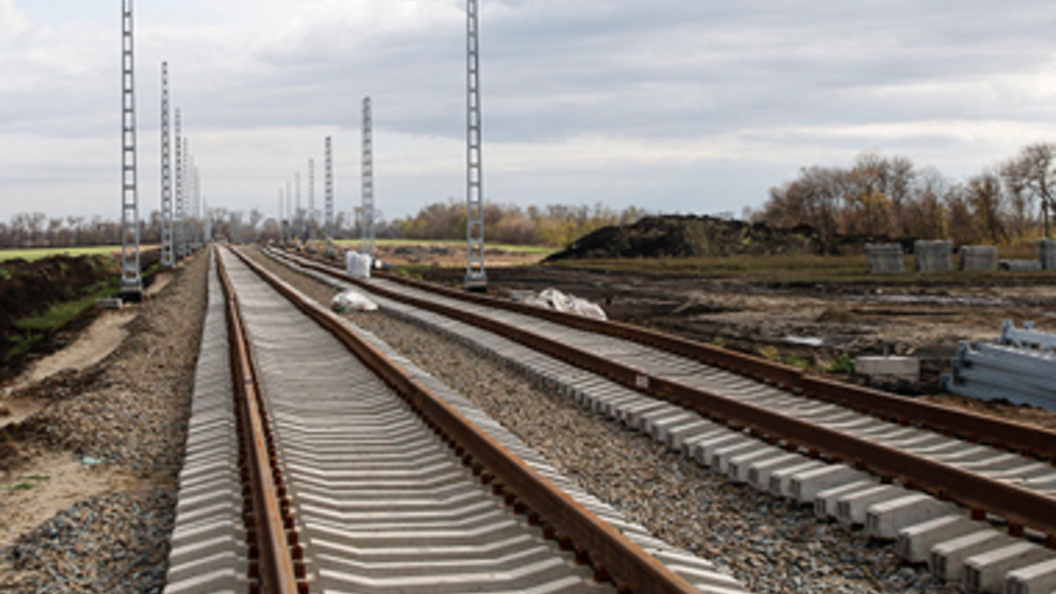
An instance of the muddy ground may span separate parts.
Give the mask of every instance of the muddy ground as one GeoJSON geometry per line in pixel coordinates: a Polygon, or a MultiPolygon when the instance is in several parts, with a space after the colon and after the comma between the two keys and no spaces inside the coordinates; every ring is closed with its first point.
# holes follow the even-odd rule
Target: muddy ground
{"type": "MultiPolygon", "coordinates": [[[[552,287],[600,303],[612,319],[664,330],[698,340],[822,371],[839,370],[841,358],[887,353],[916,356],[922,360],[922,394],[939,393],[939,374],[947,370],[960,340],[990,340],[999,334],[1002,320],[1034,321],[1040,330],[1056,332],[1056,274],[1050,283],[1033,277],[1030,284],[977,286],[900,283],[866,285],[830,283],[824,285],[783,287],[748,277],[711,278],[616,271],[581,270],[539,265],[488,268],[489,292],[505,296],[552,287]]],[[[464,268],[426,270],[420,275],[427,280],[456,285],[464,278],[464,268]]]]}

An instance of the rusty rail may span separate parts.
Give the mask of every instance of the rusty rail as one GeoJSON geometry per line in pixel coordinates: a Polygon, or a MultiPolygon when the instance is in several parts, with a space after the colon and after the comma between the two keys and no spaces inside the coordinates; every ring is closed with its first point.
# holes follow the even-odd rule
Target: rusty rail
{"type": "Polygon", "coordinates": [[[297,541],[295,532],[286,532],[293,527],[281,475],[275,459],[271,433],[262,411],[263,404],[239,310],[237,298],[226,272],[220,250],[216,247],[217,265],[221,284],[225,298],[225,310],[228,327],[232,375],[236,404],[241,409],[239,414],[252,508],[251,545],[259,557],[256,569],[259,587],[264,594],[306,594],[308,590],[302,550],[297,541]]]}
{"type": "Polygon", "coordinates": [[[688,594],[698,592],[695,588],[543,477],[423,385],[406,375],[403,370],[382,353],[360,339],[339,317],[307,298],[248,258],[236,251],[237,255],[255,272],[302,311],[337,338],[358,358],[406,400],[445,440],[453,444],[465,463],[486,474],[493,482],[493,490],[498,494],[506,493],[508,503],[521,503],[531,510],[530,517],[538,517],[547,527],[552,536],[561,541],[571,541],[579,554],[590,560],[599,579],[612,579],[620,589],[642,594],[688,594]]]}
{"type": "Polygon", "coordinates": [[[974,441],[1025,453],[1034,457],[1056,460],[1056,432],[1024,424],[1001,420],[971,412],[953,409],[911,399],[864,387],[839,382],[808,374],[798,368],[699,342],[620,322],[596,320],[456,290],[391,274],[383,274],[386,280],[478,304],[537,317],[579,329],[628,340],[677,354],[696,361],[789,389],[799,391],[811,397],[899,423],[913,424],[974,441]]]}
{"type": "MultiPolygon", "coordinates": [[[[918,456],[787,416],[707,390],[693,388],[650,375],[562,343],[470,312],[408,296],[355,279],[327,266],[306,262],[307,266],[385,297],[441,314],[496,333],[634,389],[763,436],[774,442],[785,442],[858,467],[960,503],[972,509],[992,513],[1007,519],[1014,534],[1027,526],[1046,533],[1049,545],[1056,545],[1056,499],[918,456]]],[[[904,422],[929,419],[940,413],[962,419],[956,423],[946,422],[940,426],[962,428],[953,432],[980,440],[983,431],[992,441],[1050,455],[1056,452],[1056,433],[916,402],[874,391],[781,371],[787,366],[775,366],[779,373],[773,375],[788,380],[784,385],[802,388],[808,395],[850,406],[847,399],[856,398],[895,410],[901,414],[878,414],[904,422]],[[1015,436],[1017,430],[1039,438],[1035,445],[1024,441],[1024,436],[1015,436]]],[[[535,315],[583,329],[612,327],[603,334],[625,338],[634,335],[651,339],[637,341],[656,346],[671,344],[686,352],[695,345],[720,352],[723,360],[736,362],[742,355],[623,324],[601,322],[546,310],[502,302],[488,298],[430,286],[426,289],[481,304],[535,315]]],[[[744,369],[765,370],[754,358],[745,356],[740,365],[714,365],[737,371],[744,369]]],[[[401,283],[424,289],[424,284],[400,278],[401,283]]]]}

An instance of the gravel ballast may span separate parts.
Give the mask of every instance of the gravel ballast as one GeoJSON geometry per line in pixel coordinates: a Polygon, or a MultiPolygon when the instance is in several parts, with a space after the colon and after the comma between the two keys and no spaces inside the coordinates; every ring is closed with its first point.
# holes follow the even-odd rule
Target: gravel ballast
{"type": "Polygon", "coordinates": [[[113,491],[80,502],[53,517],[1,550],[0,591],[21,593],[82,592],[90,593],[159,592],[164,588],[169,535],[172,529],[177,484],[189,411],[189,398],[205,306],[205,284],[208,259],[201,253],[186,262],[160,294],[138,306],[141,314],[127,326],[130,336],[106,359],[82,372],[64,373],[22,391],[48,403],[13,431],[25,451],[67,451],[79,457],[84,465],[114,474],[113,491]]]}
{"type": "MultiPolygon", "coordinates": [[[[712,560],[752,590],[762,592],[958,592],[958,588],[939,582],[923,569],[903,565],[889,544],[872,541],[861,532],[818,522],[812,512],[743,485],[736,485],[674,454],[647,437],[590,414],[561,396],[536,389],[526,378],[512,375],[505,368],[439,335],[383,314],[350,314],[351,321],[379,336],[416,364],[467,397],[548,458],[554,466],[596,496],[625,512],[631,520],[640,522],[662,539],[712,560]]],[[[255,259],[318,302],[327,304],[336,291],[293,272],[256,253],[255,259]]]]}

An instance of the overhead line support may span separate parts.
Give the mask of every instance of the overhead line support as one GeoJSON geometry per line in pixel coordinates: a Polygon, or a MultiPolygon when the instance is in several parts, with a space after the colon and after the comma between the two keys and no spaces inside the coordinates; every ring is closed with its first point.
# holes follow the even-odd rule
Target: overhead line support
{"type": "Polygon", "coordinates": [[[162,69],[161,142],[161,242],[162,266],[169,269],[175,265],[175,261],[173,241],[173,220],[171,154],[170,113],[170,94],[168,70],[168,62],[162,62],[162,69]]]}
{"type": "Polygon", "coordinates": [[[468,91],[467,96],[467,269],[464,286],[470,291],[485,292],[487,283],[484,258],[485,251],[484,228],[484,207],[482,169],[482,130],[480,88],[479,23],[479,0],[467,0],[467,63],[468,67],[467,80],[468,91]]]}
{"type": "Polygon", "coordinates": [[[126,301],[140,301],[142,297],[142,281],[140,269],[140,236],[138,210],[136,124],[135,107],[134,56],[134,35],[133,4],[132,0],[123,0],[122,81],[122,258],[121,298],[126,301]]]}

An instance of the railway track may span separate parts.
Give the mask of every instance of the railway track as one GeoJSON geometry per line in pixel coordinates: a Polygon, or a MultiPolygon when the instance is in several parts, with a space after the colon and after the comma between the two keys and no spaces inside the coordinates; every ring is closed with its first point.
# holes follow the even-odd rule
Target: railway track
{"type": "Polygon", "coordinates": [[[820,517],[833,517],[847,524],[862,524],[875,538],[898,539],[899,553],[910,562],[927,562],[941,577],[962,582],[968,591],[1037,592],[1056,590],[1056,556],[1052,552],[1056,530],[1056,433],[807,376],[798,370],[633,327],[582,319],[392,277],[356,281],[327,266],[295,256],[272,255],[337,289],[356,286],[372,294],[388,312],[447,334],[598,411],[643,431],[733,479],[814,506],[820,517]]]}
{"type": "Polygon", "coordinates": [[[546,461],[466,400],[420,370],[375,337],[355,329],[249,261],[218,250],[198,368],[166,592],[508,592],[745,592],[741,586],[706,561],[659,541],[558,474],[546,461]]]}

